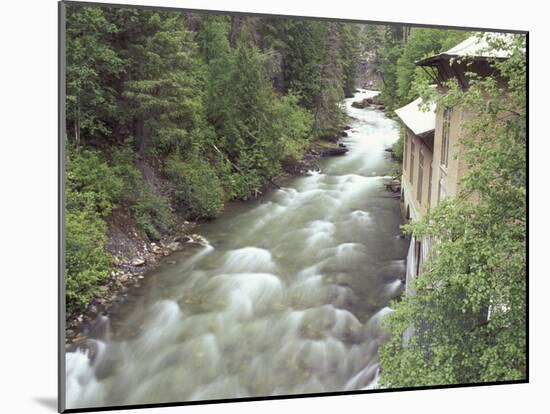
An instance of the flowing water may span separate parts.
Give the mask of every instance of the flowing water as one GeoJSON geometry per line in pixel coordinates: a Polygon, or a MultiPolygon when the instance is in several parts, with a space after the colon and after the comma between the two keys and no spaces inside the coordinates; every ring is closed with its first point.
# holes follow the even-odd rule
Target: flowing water
{"type": "Polygon", "coordinates": [[[348,113],[353,119],[349,136],[343,140],[351,150],[345,156],[322,160],[322,172],[290,179],[281,190],[274,191],[253,202],[233,204],[216,220],[201,226],[198,230],[209,242],[209,246],[195,246],[173,256],[148,276],[141,287],[132,291],[127,301],[96,330],[86,347],[94,349],[93,356],[82,350],[66,354],[67,385],[67,408],[296,394],[365,389],[376,386],[379,366],[378,349],[387,336],[380,326],[381,318],[390,311],[387,303],[402,292],[406,243],[400,236],[401,218],[398,201],[383,187],[392,164],[388,153],[384,150],[397,140],[397,125],[377,110],[351,108],[352,100],[375,95],[370,91],[361,91],[345,102],[348,113]]]}

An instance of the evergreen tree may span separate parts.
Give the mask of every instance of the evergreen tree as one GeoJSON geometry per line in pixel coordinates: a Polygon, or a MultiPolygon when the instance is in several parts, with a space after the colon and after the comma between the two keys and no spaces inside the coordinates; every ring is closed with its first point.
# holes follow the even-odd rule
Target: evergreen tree
{"type": "Polygon", "coordinates": [[[379,51],[379,67],[378,72],[382,78],[381,99],[389,110],[394,109],[398,107],[399,103],[399,98],[397,84],[397,76],[396,72],[397,62],[402,53],[403,47],[403,36],[402,38],[403,26],[388,26],[384,28],[382,39],[382,45],[379,51]]]}
{"type": "Polygon", "coordinates": [[[470,32],[464,31],[433,29],[413,28],[410,33],[407,43],[403,46],[403,51],[396,64],[396,78],[397,94],[399,98],[399,105],[403,105],[417,98],[417,91],[412,87],[416,79],[419,83],[421,78],[427,76],[425,72],[420,67],[416,66],[415,62],[425,57],[437,54],[450,48],[456,45],[471,35],[470,32]]]}
{"type": "Polygon", "coordinates": [[[110,43],[110,39],[117,30],[116,26],[107,19],[102,9],[97,7],[75,7],[67,8],[66,58],[67,94],[66,98],[67,108],[67,134],[70,142],[77,145],[86,140],[98,137],[108,137],[111,130],[110,125],[116,111],[116,92],[113,87],[112,79],[120,75],[123,70],[123,62],[110,43]]]}
{"type": "Polygon", "coordinates": [[[324,137],[331,137],[338,133],[344,121],[344,114],[340,106],[344,97],[343,90],[344,78],[340,56],[340,34],[337,23],[329,23],[326,29],[325,41],[320,63],[320,72],[317,90],[314,100],[314,133],[319,136],[324,137]]]}
{"type": "Polygon", "coordinates": [[[346,23],[340,23],[339,26],[341,41],[340,59],[343,63],[342,66],[344,87],[344,95],[347,97],[352,97],[355,91],[358,74],[359,59],[360,57],[361,40],[359,25],[346,23]]]}
{"type": "Polygon", "coordinates": [[[143,37],[129,47],[129,64],[133,67],[132,76],[126,80],[124,96],[128,101],[127,107],[131,116],[134,135],[140,157],[145,157],[149,148],[149,143],[153,142],[155,150],[166,154],[177,149],[188,151],[192,143],[192,137],[200,137],[199,129],[203,121],[202,97],[204,80],[195,56],[195,45],[191,38],[192,34],[185,29],[183,16],[171,13],[159,13],[153,12],[142,23],[144,32],[153,32],[150,36],[143,37]]]}

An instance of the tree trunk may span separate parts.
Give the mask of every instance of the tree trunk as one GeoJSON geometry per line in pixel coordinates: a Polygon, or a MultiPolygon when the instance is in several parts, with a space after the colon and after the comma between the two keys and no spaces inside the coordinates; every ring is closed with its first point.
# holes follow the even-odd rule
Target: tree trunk
{"type": "Polygon", "coordinates": [[[241,27],[243,22],[243,18],[239,16],[231,16],[231,25],[229,37],[230,46],[234,48],[236,47],[237,39],[241,27]]]}
{"type": "Polygon", "coordinates": [[[135,136],[136,142],[138,149],[138,157],[143,159],[145,156],[147,148],[148,140],[145,133],[145,123],[143,119],[136,119],[134,122],[135,136]]]}
{"type": "Polygon", "coordinates": [[[75,118],[74,122],[75,134],[75,143],[77,147],[80,145],[80,106],[78,97],[77,96],[77,101],[75,107],[75,118]]]}

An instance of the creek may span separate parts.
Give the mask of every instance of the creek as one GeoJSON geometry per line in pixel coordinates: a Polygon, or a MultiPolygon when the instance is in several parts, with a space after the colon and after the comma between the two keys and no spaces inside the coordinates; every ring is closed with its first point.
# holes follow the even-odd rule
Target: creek
{"type": "Polygon", "coordinates": [[[201,225],[197,231],[209,241],[208,246],[193,246],[173,255],[148,275],[140,287],[132,290],[127,300],[99,325],[89,340],[94,350],[92,357],[83,350],[66,353],[66,405],[72,408],[311,393],[367,389],[377,386],[379,367],[378,348],[388,338],[381,326],[382,317],[391,311],[387,304],[402,293],[407,242],[400,234],[401,215],[398,199],[384,187],[393,162],[387,150],[398,138],[398,125],[378,110],[352,108],[352,101],[376,95],[373,91],[361,90],[344,102],[351,121],[347,137],[342,140],[350,150],[346,155],[321,160],[321,171],[288,179],[282,189],[272,191],[253,201],[231,204],[218,219],[201,225]]]}

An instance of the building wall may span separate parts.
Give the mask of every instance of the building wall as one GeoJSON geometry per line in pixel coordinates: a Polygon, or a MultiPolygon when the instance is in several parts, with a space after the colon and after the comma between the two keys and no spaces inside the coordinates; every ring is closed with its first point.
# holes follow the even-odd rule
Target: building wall
{"type": "MultiPolygon", "coordinates": [[[[430,172],[434,170],[432,149],[428,147],[423,139],[417,136],[409,129],[405,127],[406,131],[404,139],[403,170],[401,188],[402,186],[402,200],[404,204],[405,211],[412,221],[420,220],[426,213],[430,207],[430,201],[434,199],[433,186],[430,194],[430,172]],[[418,192],[420,171],[422,171],[422,188],[421,198],[418,200],[418,192]],[[422,170],[420,168],[420,154],[423,154],[423,166],[422,170]],[[414,162],[411,165],[411,154],[412,153],[414,162]]],[[[406,295],[413,296],[415,291],[412,287],[412,282],[423,269],[423,264],[429,257],[431,250],[431,240],[424,238],[417,240],[413,237],[411,238],[406,261],[406,295]]],[[[412,334],[412,327],[404,332],[404,344],[407,345],[409,336],[412,334]]]]}
{"type": "Polygon", "coordinates": [[[430,167],[433,169],[432,161],[433,157],[432,151],[425,143],[422,138],[415,135],[410,129],[406,128],[403,158],[404,158],[403,165],[402,186],[404,207],[406,212],[408,211],[411,219],[416,220],[420,219],[427,211],[430,205],[429,197],[433,198],[433,190],[430,195],[430,167]],[[422,184],[421,199],[418,198],[418,192],[421,170],[422,172],[422,184]],[[413,165],[411,165],[411,153],[413,148],[414,143],[413,165]],[[421,153],[423,158],[423,169],[420,168],[421,153]]]}
{"type": "MultiPolygon", "coordinates": [[[[462,132],[461,124],[464,120],[473,118],[473,114],[455,109],[451,110],[448,126],[448,148],[447,165],[442,165],[442,154],[444,127],[444,108],[438,108],[436,114],[436,125],[433,144],[433,151],[427,146],[423,140],[406,128],[404,154],[403,172],[402,181],[402,198],[405,210],[409,212],[411,220],[416,221],[422,218],[429,208],[435,207],[442,198],[456,196],[459,191],[459,182],[467,168],[463,155],[463,149],[459,143],[462,132]],[[422,200],[417,199],[419,168],[419,159],[421,150],[424,157],[422,200]],[[414,165],[412,170],[410,157],[414,144],[414,165]],[[430,181],[430,166],[432,170],[431,187],[431,195],[429,191],[430,181]],[[444,192],[440,193],[441,183],[444,188],[444,192]]],[[[407,257],[406,282],[406,295],[414,295],[411,283],[424,269],[431,255],[433,242],[429,238],[416,239],[412,236],[407,257]]]]}
{"type": "Polygon", "coordinates": [[[450,120],[448,124],[448,152],[447,165],[443,165],[442,160],[442,154],[444,127],[444,108],[437,107],[436,116],[436,123],[432,164],[433,171],[432,184],[432,199],[430,205],[434,208],[444,197],[453,197],[458,194],[460,177],[466,172],[466,166],[462,156],[462,149],[459,143],[461,132],[461,126],[464,116],[461,110],[454,108],[451,111],[450,120]]]}

